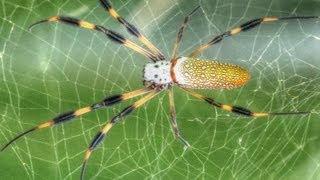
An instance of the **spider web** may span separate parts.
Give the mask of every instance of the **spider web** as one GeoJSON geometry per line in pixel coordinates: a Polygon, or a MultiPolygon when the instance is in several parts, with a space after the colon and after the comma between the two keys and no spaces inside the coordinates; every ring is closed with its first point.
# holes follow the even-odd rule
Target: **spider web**
{"type": "MultiPolygon", "coordinates": [[[[180,142],[174,139],[169,125],[168,98],[164,93],[126,118],[125,123],[118,124],[94,153],[89,162],[86,177],[94,179],[258,179],[299,179],[303,177],[309,179],[318,179],[320,175],[319,133],[320,63],[320,23],[316,20],[296,21],[295,20],[263,26],[228,39],[204,52],[202,58],[220,59],[226,62],[242,65],[250,70],[252,78],[249,84],[240,89],[220,91],[201,91],[201,93],[211,96],[222,102],[245,106],[257,111],[298,111],[313,110],[311,116],[294,116],[253,119],[238,116],[215,109],[186,95],[175,87],[175,102],[177,109],[177,120],[182,134],[193,147],[185,151],[180,142]]],[[[19,132],[34,126],[62,112],[79,108],[97,101],[108,95],[130,91],[141,87],[142,68],[146,61],[142,56],[109,41],[100,34],[60,24],[44,24],[28,32],[27,27],[34,21],[57,14],[69,15],[107,26],[131,38],[122,27],[106,14],[96,1],[77,1],[1,0],[0,13],[0,62],[1,66],[0,127],[1,144],[6,142],[19,132]]],[[[236,0],[210,0],[180,1],[176,0],[146,1],[121,0],[112,2],[122,15],[135,24],[169,57],[176,34],[184,15],[200,4],[202,8],[193,17],[186,31],[181,49],[181,55],[186,55],[200,44],[208,41],[212,36],[253,18],[268,15],[286,16],[291,15],[319,15],[320,2],[308,0],[293,0],[289,2],[284,0],[246,0],[240,2],[236,0]]],[[[3,179],[78,179],[84,152],[94,135],[106,121],[133,101],[129,102],[86,115],[72,122],[31,134],[14,144],[0,155],[0,172],[3,179]]]]}

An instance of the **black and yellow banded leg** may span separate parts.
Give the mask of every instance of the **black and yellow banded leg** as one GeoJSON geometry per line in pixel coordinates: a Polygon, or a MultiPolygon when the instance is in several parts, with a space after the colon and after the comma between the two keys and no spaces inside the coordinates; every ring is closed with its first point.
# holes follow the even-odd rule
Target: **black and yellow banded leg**
{"type": "Polygon", "coordinates": [[[26,131],[18,135],[2,147],[1,150],[2,151],[8,147],[11,144],[20,138],[27,134],[36,130],[47,128],[52,126],[70,121],[75,118],[85,114],[101,108],[110,106],[121,102],[150,92],[153,90],[149,88],[142,88],[144,89],[139,89],[134,91],[118,95],[114,95],[106,98],[101,101],[101,102],[93,104],[90,106],[84,107],[77,110],[66,112],[59,115],[52,119],[45,122],[26,131]]]}
{"type": "Polygon", "coordinates": [[[183,33],[191,17],[200,7],[199,5],[198,7],[197,7],[190,13],[185,17],[183,22],[180,28],[179,29],[176,39],[174,46],[172,55],[171,60],[175,60],[177,58],[178,54],[179,47],[182,39],[183,33]]]}
{"type": "Polygon", "coordinates": [[[145,45],[157,56],[158,60],[164,60],[165,58],[162,52],[149,41],[135,26],[130,23],[120,16],[117,12],[112,6],[109,0],[100,0],[101,5],[106,9],[109,14],[126,28],[128,32],[136,37],[145,45]]]}
{"type": "Polygon", "coordinates": [[[33,24],[29,27],[29,31],[30,30],[35,26],[42,23],[49,22],[61,22],[66,24],[75,26],[87,29],[98,31],[103,33],[112,41],[125,46],[139,53],[152,60],[152,61],[156,61],[158,59],[157,58],[154,54],[147,50],[141,47],[130,40],[125,38],[125,37],[116,32],[99,25],[93,24],[89,22],[70,17],[62,16],[54,16],[47,19],[41,20],[33,24]]]}
{"type": "Polygon", "coordinates": [[[239,26],[223,33],[214,37],[213,39],[206,44],[204,44],[199,47],[191,53],[188,57],[195,57],[201,53],[203,51],[211,46],[220,42],[225,38],[231,36],[238,34],[241,32],[247,31],[252,29],[262,24],[263,23],[279,21],[283,20],[302,19],[317,19],[320,17],[316,16],[293,16],[291,17],[263,17],[251,20],[247,22],[246,22],[239,26]]]}
{"type": "Polygon", "coordinates": [[[170,112],[170,122],[172,130],[176,138],[177,138],[184,144],[185,148],[191,147],[190,146],[190,144],[181,136],[176,119],[176,111],[174,101],[174,97],[173,90],[170,86],[170,89],[168,91],[169,100],[170,112]]]}
{"type": "Polygon", "coordinates": [[[111,128],[123,118],[150,100],[160,92],[157,90],[155,90],[151,92],[144,97],[140,99],[133,104],[129,106],[124,109],[118,114],[112,118],[111,119],[108,123],[106,123],[103,127],[95,136],[91,142],[88,148],[85,153],[84,159],[81,171],[80,179],[83,179],[87,162],[91,155],[93,151],[102,141],[111,128]]]}
{"type": "Polygon", "coordinates": [[[234,106],[220,103],[216,101],[212,98],[207,97],[192,91],[182,88],[184,91],[191,95],[208,103],[213,106],[221,109],[226,111],[241,115],[253,117],[262,117],[269,116],[288,115],[303,115],[310,114],[310,112],[254,112],[246,108],[239,106],[234,106]]]}

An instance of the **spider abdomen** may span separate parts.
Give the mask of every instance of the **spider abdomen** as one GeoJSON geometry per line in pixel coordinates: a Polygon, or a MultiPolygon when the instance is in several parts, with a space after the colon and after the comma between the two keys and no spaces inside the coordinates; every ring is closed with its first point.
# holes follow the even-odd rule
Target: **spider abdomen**
{"type": "Polygon", "coordinates": [[[175,82],[179,85],[186,88],[199,89],[230,89],[238,87],[245,85],[250,78],[249,72],[245,69],[239,66],[233,64],[221,63],[217,61],[209,60],[211,61],[184,57],[178,59],[173,69],[173,73],[175,82]]]}

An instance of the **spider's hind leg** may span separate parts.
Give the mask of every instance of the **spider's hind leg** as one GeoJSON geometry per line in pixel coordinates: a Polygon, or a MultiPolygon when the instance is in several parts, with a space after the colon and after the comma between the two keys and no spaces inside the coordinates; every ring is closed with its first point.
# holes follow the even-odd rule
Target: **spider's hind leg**
{"type": "Polygon", "coordinates": [[[307,115],[311,113],[307,111],[295,112],[255,112],[248,109],[244,107],[231,105],[225,104],[218,102],[212,98],[204,96],[195,92],[182,88],[184,91],[196,98],[200,99],[217,108],[240,115],[251,117],[263,117],[270,116],[289,115],[307,115]]]}
{"type": "Polygon", "coordinates": [[[228,37],[236,35],[242,32],[248,31],[253,29],[259,26],[264,23],[277,22],[275,21],[291,20],[295,19],[299,20],[314,19],[319,19],[320,17],[316,16],[298,16],[280,17],[272,16],[268,16],[266,17],[262,17],[250,20],[244,23],[239,26],[222,33],[219,35],[215,36],[208,42],[207,43],[200,46],[189,55],[188,57],[196,57],[202,52],[213,45],[218,43],[222,41],[224,39],[228,37]]]}

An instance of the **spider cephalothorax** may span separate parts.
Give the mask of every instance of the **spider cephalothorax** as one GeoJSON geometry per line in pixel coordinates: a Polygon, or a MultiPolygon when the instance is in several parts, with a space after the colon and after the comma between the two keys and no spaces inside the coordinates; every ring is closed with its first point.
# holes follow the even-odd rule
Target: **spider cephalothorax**
{"type": "Polygon", "coordinates": [[[162,60],[161,61],[151,62],[147,63],[144,68],[143,73],[144,74],[143,77],[144,81],[148,82],[149,83],[154,83],[154,84],[166,87],[171,84],[173,83],[172,78],[170,72],[171,67],[171,63],[170,61],[162,60]]]}
{"type": "Polygon", "coordinates": [[[135,51],[152,61],[146,64],[144,68],[143,80],[146,87],[140,89],[125,93],[107,97],[96,103],[79,109],[63,113],[20,134],[3,146],[2,151],[16,140],[25,135],[36,130],[51,127],[55,125],[69,121],[84,114],[106,107],[111,106],[126,100],[139,96],[144,96],[127,107],[111,118],[101,129],[96,135],[91,142],[85,153],[84,160],[81,172],[81,179],[83,178],[87,162],[93,151],[102,141],[111,128],[127,115],[143,105],[161,92],[167,90],[169,97],[170,116],[171,118],[170,124],[175,136],[187,147],[191,145],[181,136],[177,125],[172,85],[176,85],[192,96],[206,102],[212,106],[227,111],[245,116],[258,117],[277,115],[307,114],[310,112],[254,112],[246,108],[221,103],[212,98],[204,96],[189,89],[229,89],[239,87],[245,85],[250,77],[249,72],[239,66],[231,64],[221,63],[214,60],[206,60],[196,59],[197,55],[214,44],[217,44],[225,38],[256,27],[262,23],[280,20],[297,19],[304,19],[319,18],[315,16],[277,17],[263,17],[252,20],[214,37],[207,43],[200,46],[189,55],[185,57],[178,58],[178,51],[184,30],[191,16],[199,7],[192,11],[185,19],[179,30],[173,50],[171,61],[166,61],[162,52],[155,47],[138,29],[120,16],[112,7],[109,0],[100,0],[101,5],[108,11],[110,15],[125,27],[131,35],[137,37],[139,41],[145,45],[147,49],[140,46],[119,34],[102,26],[85,21],[69,17],[61,16],[54,16],[47,19],[36,22],[30,28],[37,24],[45,22],[62,22],[67,24],[97,31],[102,33],[111,40],[135,51]]]}

